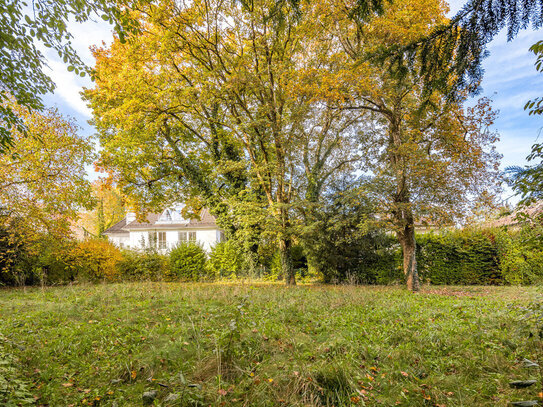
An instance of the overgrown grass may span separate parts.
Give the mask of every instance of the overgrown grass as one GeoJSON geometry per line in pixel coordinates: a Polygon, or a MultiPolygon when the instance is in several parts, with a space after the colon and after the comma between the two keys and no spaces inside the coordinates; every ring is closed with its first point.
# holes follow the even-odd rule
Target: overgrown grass
{"type": "MultiPolygon", "coordinates": [[[[143,392],[156,390],[156,406],[218,405],[261,406],[365,405],[370,406],[505,406],[508,401],[526,396],[526,391],[518,395],[507,385],[511,379],[527,378],[518,361],[532,356],[518,327],[521,308],[536,296],[536,288],[428,288],[416,295],[395,287],[358,287],[302,286],[290,288],[272,284],[210,284],[138,283],[131,284],[74,286],[55,288],[0,291],[0,387],[2,383],[2,359],[6,369],[16,367],[17,384],[26,390],[20,396],[28,400],[27,388],[35,396],[37,405],[62,406],[78,405],[113,406],[140,406],[143,392]]],[[[17,395],[5,396],[0,388],[0,405],[11,397],[14,406],[17,395]]]]}

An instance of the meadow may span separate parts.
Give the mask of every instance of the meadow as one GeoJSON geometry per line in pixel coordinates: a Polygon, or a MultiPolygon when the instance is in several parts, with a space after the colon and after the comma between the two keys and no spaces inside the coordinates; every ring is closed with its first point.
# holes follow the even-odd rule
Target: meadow
{"type": "Polygon", "coordinates": [[[240,283],[233,284],[125,283],[0,290],[0,405],[91,406],[222,406],[506,406],[510,400],[534,399],[541,388],[521,391],[509,388],[510,380],[531,378],[537,373],[522,367],[522,359],[534,359],[534,348],[529,345],[524,318],[526,305],[538,298],[538,289],[531,287],[425,287],[416,295],[400,287],[377,287],[302,285],[288,288],[278,284],[240,283]]]}

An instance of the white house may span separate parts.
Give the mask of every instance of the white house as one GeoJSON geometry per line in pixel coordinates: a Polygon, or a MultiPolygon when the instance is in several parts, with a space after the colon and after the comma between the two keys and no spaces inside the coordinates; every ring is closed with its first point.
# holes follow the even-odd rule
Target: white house
{"type": "Polygon", "coordinates": [[[181,212],[183,205],[167,209],[160,214],[149,213],[145,222],[138,222],[135,213],[129,212],[125,218],[104,232],[111,242],[122,248],[139,249],[151,247],[155,247],[161,251],[169,251],[182,241],[193,241],[201,244],[206,251],[210,251],[211,247],[217,243],[224,240],[224,233],[218,228],[215,218],[204,208],[200,213],[199,219],[185,219],[181,212]]]}

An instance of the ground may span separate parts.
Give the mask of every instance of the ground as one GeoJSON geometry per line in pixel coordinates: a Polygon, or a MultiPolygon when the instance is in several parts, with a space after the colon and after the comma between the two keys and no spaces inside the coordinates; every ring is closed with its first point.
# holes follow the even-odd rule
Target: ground
{"type": "Polygon", "coordinates": [[[66,287],[0,290],[0,405],[24,405],[25,401],[48,406],[140,406],[145,402],[158,406],[222,405],[231,406],[505,406],[510,400],[535,399],[540,388],[521,391],[508,388],[510,380],[532,378],[536,373],[522,366],[522,358],[535,358],[524,328],[524,306],[538,297],[538,289],[513,287],[426,287],[420,294],[413,294],[400,287],[300,286],[290,288],[271,284],[211,284],[140,283],[111,285],[83,285],[66,287]]]}

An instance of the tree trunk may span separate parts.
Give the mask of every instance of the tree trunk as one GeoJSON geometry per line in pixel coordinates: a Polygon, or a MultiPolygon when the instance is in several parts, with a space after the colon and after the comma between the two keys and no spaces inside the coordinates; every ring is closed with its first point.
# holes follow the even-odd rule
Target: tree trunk
{"type": "Polygon", "coordinates": [[[286,285],[296,285],[295,273],[292,260],[291,253],[291,246],[292,244],[290,239],[285,239],[283,238],[279,240],[279,247],[282,272],[285,278],[286,285]]]}
{"type": "Polygon", "coordinates": [[[420,283],[417,269],[416,254],[416,245],[414,225],[411,224],[406,226],[397,234],[403,251],[403,269],[407,284],[408,289],[414,292],[420,291],[420,283]]]}

